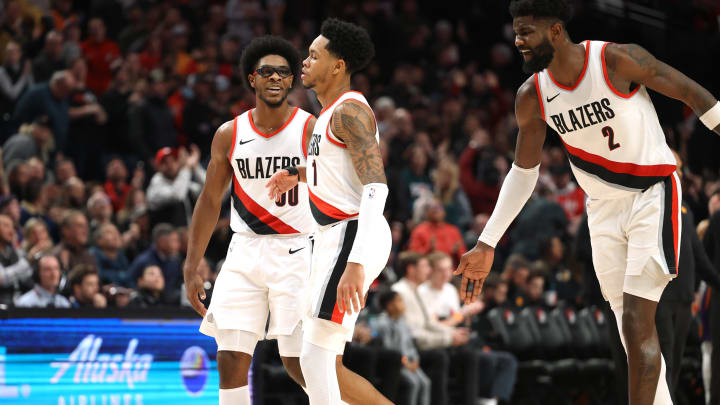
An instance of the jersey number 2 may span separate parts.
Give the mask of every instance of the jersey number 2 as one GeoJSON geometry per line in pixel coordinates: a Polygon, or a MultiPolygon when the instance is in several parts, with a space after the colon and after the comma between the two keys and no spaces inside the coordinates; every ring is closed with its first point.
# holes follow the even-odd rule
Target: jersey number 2
{"type": "Polygon", "coordinates": [[[616,143],[614,140],[614,133],[613,129],[609,126],[604,126],[601,131],[604,137],[608,138],[608,146],[610,151],[611,151],[620,147],[620,143],[616,143]]]}
{"type": "Polygon", "coordinates": [[[275,202],[278,207],[283,207],[287,202],[289,206],[297,206],[299,198],[298,196],[299,190],[297,184],[295,187],[285,193],[282,194],[280,200],[275,202]]]}

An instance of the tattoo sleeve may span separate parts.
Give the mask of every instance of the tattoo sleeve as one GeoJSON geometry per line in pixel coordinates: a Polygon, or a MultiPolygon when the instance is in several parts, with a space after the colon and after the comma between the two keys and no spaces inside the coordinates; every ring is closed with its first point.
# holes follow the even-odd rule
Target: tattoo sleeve
{"type": "Polygon", "coordinates": [[[610,76],[629,82],[642,84],[664,95],[682,101],[691,108],[699,116],[718,102],[709,91],[681,72],[659,60],[641,46],[634,44],[619,44],[614,46],[611,52],[606,52],[606,61],[610,76]]]}
{"type": "Polygon", "coordinates": [[[373,117],[366,107],[353,102],[345,102],[335,109],[332,119],[332,125],[333,133],[345,142],[357,174],[363,184],[378,183],[387,183],[383,164],[375,134],[375,122],[373,117]]]}

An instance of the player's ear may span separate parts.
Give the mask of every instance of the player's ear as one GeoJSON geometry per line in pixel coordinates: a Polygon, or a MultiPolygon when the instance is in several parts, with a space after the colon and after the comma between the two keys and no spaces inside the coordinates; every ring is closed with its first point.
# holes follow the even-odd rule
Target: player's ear
{"type": "Polygon", "coordinates": [[[337,59],[335,65],[335,73],[342,73],[346,71],[346,65],[344,60],[342,59],[337,59]]]}
{"type": "Polygon", "coordinates": [[[253,74],[249,74],[248,76],[248,80],[251,88],[255,89],[255,75],[253,74]]]}
{"type": "Polygon", "coordinates": [[[564,29],[563,25],[559,21],[557,22],[551,23],[550,28],[549,26],[551,39],[553,41],[560,39],[562,37],[564,29]]]}

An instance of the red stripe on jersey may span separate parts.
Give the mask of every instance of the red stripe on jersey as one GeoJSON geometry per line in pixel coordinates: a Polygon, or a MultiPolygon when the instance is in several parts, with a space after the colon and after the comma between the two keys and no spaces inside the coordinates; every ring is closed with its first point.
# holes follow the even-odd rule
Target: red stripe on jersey
{"type": "Polygon", "coordinates": [[[335,140],[334,140],[332,136],[330,136],[329,131],[330,124],[332,120],[332,117],[328,124],[326,128],[326,138],[333,144],[339,147],[343,148],[347,148],[347,146],[346,145],[335,140]]]}
{"type": "Polygon", "coordinates": [[[338,308],[337,302],[336,302],[333,308],[332,314],[331,317],[330,321],[341,325],[343,321],[344,316],[345,312],[340,312],[338,308]]]}
{"type": "Polygon", "coordinates": [[[313,116],[312,114],[309,114],[303,127],[302,140],[302,148],[303,154],[307,159],[307,135],[306,137],[307,132],[307,128],[310,121],[313,116]]]}
{"type": "Polygon", "coordinates": [[[594,154],[585,151],[581,149],[570,146],[563,140],[566,150],[579,158],[603,167],[613,172],[627,174],[637,176],[658,176],[663,177],[668,176],[675,171],[676,166],[668,164],[652,165],[640,165],[632,163],[615,162],[594,154]]]}
{"type": "Polygon", "coordinates": [[[585,50],[585,57],[583,69],[575,84],[571,87],[566,86],[559,83],[553,78],[552,74],[549,69],[547,69],[548,75],[554,84],[559,87],[565,90],[571,91],[575,89],[581,82],[584,77],[587,70],[588,63],[590,50],[589,51],[590,46],[590,42],[591,41],[587,40],[585,50]]]}
{"type": "Polygon", "coordinates": [[[351,90],[344,92],[337,97],[333,102],[326,107],[321,110],[320,115],[322,114],[330,108],[344,95],[348,93],[357,93],[361,95],[362,95],[362,93],[357,91],[351,90]]]}
{"type": "Polygon", "coordinates": [[[354,217],[358,215],[357,213],[353,214],[349,214],[344,212],[337,208],[325,202],[311,192],[308,187],[309,196],[312,201],[321,212],[329,217],[334,218],[340,220],[346,219],[354,217]]]}
{"type": "Polygon", "coordinates": [[[610,43],[605,43],[602,48],[601,53],[602,67],[604,79],[606,84],[612,92],[618,96],[626,99],[630,98],[640,89],[639,85],[632,91],[628,94],[622,93],[615,88],[612,84],[608,76],[606,63],[605,56],[605,52],[606,46],[610,43]]]}
{"type": "Polygon", "coordinates": [[[233,184],[235,193],[243,204],[244,204],[247,210],[272,229],[281,234],[296,234],[300,232],[273,215],[247,195],[238,182],[234,175],[233,177],[233,184]]]}
{"type": "Polygon", "coordinates": [[[252,110],[248,111],[248,117],[251,128],[259,135],[266,138],[269,138],[277,134],[287,127],[292,121],[300,107],[295,107],[295,108],[288,120],[278,129],[273,132],[269,134],[265,134],[261,132],[255,127],[252,116],[252,110]]]}
{"type": "Polygon", "coordinates": [[[232,161],[232,158],[236,144],[237,129],[237,125],[238,117],[236,116],[233,121],[233,142],[231,146],[230,152],[228,156],[228,159],[232,161]]]}
{"type": "Polygon", "coordinates": [[[678,195],[678,187],[676,181],[677,181],[675,176],[671,174],[672,188],[672,209],[671,213],[672,217],[673,235],[673,245],[675,253],[675,264],[676,274],[679,274],[679,228],[678,195]]]}
{"type": "Polygon", "coordinates": [[[540,109],[542,116],[542,118],[545,122],[545,117],[544,106],[543,102],[540,88],[538,79],[538,75],[536,72],[534,75],[534,81],[538,98],[540,105],[540,109]]]}

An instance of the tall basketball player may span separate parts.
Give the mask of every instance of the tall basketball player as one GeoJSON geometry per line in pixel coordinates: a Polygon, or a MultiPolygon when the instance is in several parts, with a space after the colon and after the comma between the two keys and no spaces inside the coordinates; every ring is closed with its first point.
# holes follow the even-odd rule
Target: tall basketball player
{"type": "Polygon", "coordinates": [[[245,49],[241,57],[241,65],[247,85],[256,95],[256,107],[221,126],[214,136],[205,184],[194,211],[190,227],[188,252],[184,273],[188,298],[197,312],[204,317],[199,331],[215,338],[218,346],[217,361],[220,378],[220,405],[249,405],[248,371],[257,341],[263,338],[269,312],[270,320],[267,338],[277,338],[280,356],[290,376],[304,386],[299,360],[302,344],[301,319],[310,261],[308,235],[314,225],[308,216],[307,187],[293,187],[275,199],[269,199],[263,186],[272,175],[283,167],[303,164],[306,158],[304,141],[313,127],[316,118],[299,108],[288,105],[286,97],[292,87],[300,66],[300,54],[288,41],[275,37],[261,37],[253,40],[245,49]],[[231,227],[234,233],[207,312],[197,297],[205,297],[202,281],[196,271],[217,222],[223,196],[232,179],[231,227]]]}
{"type": "Polygon", "coordinates": [[[303,343],[300,362],[304,374],[311,405],[339,404],[341,388],[348,402],[363,404],[390,403],[364,379],[342,367],[342,355],[346,342],[351,340],[358,313],[365,303],[365,295],[371,282],[377,277],[387,261],[391,245],[390,229],[382,213],[388,192],[383,165],[378,146],[379,136],[373,112],[363,94],[350,90],[351,74],[366,66],[374,55],[374,47],[367,32],[358,26],[330,18],[323,23],[320,34],[309,47],[309,56],[303,63],[302,85],[314,90],[323,108],[314,127],[308,148],[308,165],[279,172],[267,184],[271,198],[279,198],[300,181],[307,182],[312,214],[318,226],[314,240],[308,312],[303,322],[303,343]],[[337,379],[348,382],[339,387],[337,379]]]}
{"type": "Polygon", "coordinates": [[[657,304],[665,286],[677,273],[680,221],[681,192],[674,157],[666,142],[646,87],[681,101],[694,110],[708,128],[720,134],[720,103],[705,89],[681,73],[658,60],[638,45],[588,41],[573,43],[564,28],[570,14],[566,0],[516,0],[510,4],[516,46],[524,58],[524,71],[534,73],[519,89],[516,100],[516,114],[519,130],[514,163],[504,183],[495,209],[476,246],[462,258],[456,274],[463,274],[461,293],[466,302],[476,298],[493,261],[495,245],[530,196],[537,180],[542,147],[548,124],[558,133],[565,146],[574,175],[588,196],[587,208],[595,269],[603,294],[616,315],[629,362],[629,396],[631,405],[672,404],[654,321],[657,304]]]}

